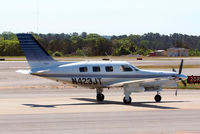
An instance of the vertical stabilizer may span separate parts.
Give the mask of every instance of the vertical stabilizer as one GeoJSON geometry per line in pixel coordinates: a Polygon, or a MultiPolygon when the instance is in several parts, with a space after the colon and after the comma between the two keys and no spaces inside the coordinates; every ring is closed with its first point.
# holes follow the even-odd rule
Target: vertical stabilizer
{"type": "Polygon", "coordinates": [[[33,34],[17,34],[18,39],[20,43],[21,47],[24,52],[24,56],[25,55],[28,62],[31,68],[31,70],[33,69],[45,67],[51,66],[55,64],[56,62],[44,49],[40,44],[32,35],[33,34]]]}

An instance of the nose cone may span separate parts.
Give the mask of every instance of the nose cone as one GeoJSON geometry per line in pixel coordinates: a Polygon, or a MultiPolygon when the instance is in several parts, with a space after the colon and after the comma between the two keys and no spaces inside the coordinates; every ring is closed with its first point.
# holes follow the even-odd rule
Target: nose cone
{"type": "Polygon", "coordinates": [[[179,74],[178,77],[183,79],[184,80],[188,78],[187,75],[181,74],[179,74]]]}

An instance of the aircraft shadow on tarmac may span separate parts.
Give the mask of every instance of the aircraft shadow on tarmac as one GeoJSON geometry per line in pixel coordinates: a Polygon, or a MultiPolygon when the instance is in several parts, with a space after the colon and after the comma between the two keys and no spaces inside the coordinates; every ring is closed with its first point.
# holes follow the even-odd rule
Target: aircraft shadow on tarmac
{"type": "Polygon", "coordinates": [[[87,103],[80,103],[64,104],[56,104],[48,105],[32,104],[23,104],[21,105],[37,108],[35,107],[50,108],[54,108],[60,106],[80,105],[109,105],[113,104],[127,106],[141,107],[146,108],[164,109],[180,109],[176,107],[160,106],[157,104],[167,103],[177,103],[186,102],[184,101],[164,101],[157,103],[153,101],[151,102],[134,102],[128,105],[125,105],[124,103],[116,101],[112,101],[106,100],[102,102],[97,102],[96,99],[86,98],[71,98],[73,99],[81,101],[86,101],[87,103]],[[89,101],[91,103],[88,103],[89,101]],[[153,104],[155,105],[152,105],[153,104]]]}

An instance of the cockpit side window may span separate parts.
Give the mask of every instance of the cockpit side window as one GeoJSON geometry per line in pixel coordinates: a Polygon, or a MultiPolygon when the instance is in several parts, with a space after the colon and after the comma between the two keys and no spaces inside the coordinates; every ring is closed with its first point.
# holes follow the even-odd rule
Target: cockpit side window
{"type": "Polygon", "coordinates": [[[126,65],[121,65],[120,68],[120,70],[124,72],[129,72],[134,70],[130,67],[131,66],[126,65]]]}
{"type": "Polygon", "coordinates": [[[80,67],[79,70],[81,72],[87,72],[88,70],[88,68],[86,67],[80,67]]]}

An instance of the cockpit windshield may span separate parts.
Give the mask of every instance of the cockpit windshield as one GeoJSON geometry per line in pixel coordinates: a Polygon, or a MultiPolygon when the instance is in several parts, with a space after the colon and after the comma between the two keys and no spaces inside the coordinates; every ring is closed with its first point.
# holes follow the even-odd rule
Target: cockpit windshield
{"type": "Polygon", "coordinates": [[[128,65],[121,65],[120,68],[120,70],[124,72],[133,71],[133,69],[128,65]]]}
{"type": "Polygon", "coordinates": [[[120,70],[123,72],[129,72],[135,70],[133,71],[138,71],[140,70],[136,67],[130,64],[125,64],[120,66],[120,70]]]}
{"type": "Polygon", "coordinates": [[[136,67],[132,65],[130,65],[135,71],[139,71],[139,68],[136,67]]]}

